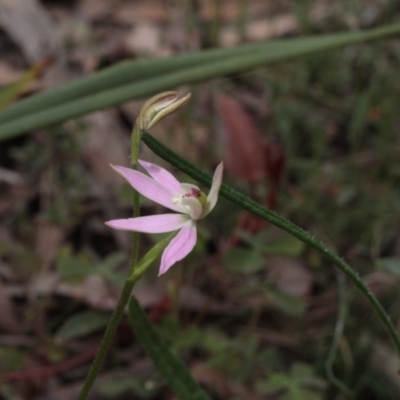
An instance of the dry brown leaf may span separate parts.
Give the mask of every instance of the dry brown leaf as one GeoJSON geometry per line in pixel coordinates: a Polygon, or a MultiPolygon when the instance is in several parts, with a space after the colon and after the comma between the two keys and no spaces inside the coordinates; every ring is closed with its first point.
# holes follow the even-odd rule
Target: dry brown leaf
{"type": "Polygon", "coordinates": [[[199,290],[192,286],[184,286],[180,288],[179,295],[179,306],[181,309],[193,311],[205,311],[212,314],[220,314],[232,312],[235,306],[229,303],[217,301],[211,297],[203,293],[199,290]]]}
{"type": "Polygon", "coordinates": [[[18,186],[22,186],[24,184],[24,180],[22,175],[12,170],[7,169],[0,167],[0,183],[6,183],[12,185],[10,190],[6,189],[1,191],[0,196],[0,215],[9,213],[13,208],[16,204],[15,202],[16,198],[14,189],[18,186]]]}
{"type": "Polygon", "coordinates": [[[126,47],[134,54],[138,53],[141,54],[157,56],[159,55],[163,55],[161,35],[162,35],[161,29],[154,24],[150,24],[145,22],[142,22],[135,25],[132,29],[128,35],[125,40],[126,47]]]}
{"type": "Polygon", "coordinates": [[[14,200],[13,202],[12,196],[6,195],[1,195],[0,200],[0,216],[3,215],[7,215],[12,209],[14,205],[14,200]]]}
{"type": "MultiPolygon", "coordinates": [[[[104,371],[98,375],[88,396],[88,400],[95,400],[107,398],[100,390],[100,387],[106,383],[115,383],[119,381],[125,381],[126,379],[134,377],[142,382],[151,382],[155,374],[155,367],[152,361],[148,357],[144,358],[136,358],[130,361],[130,365],[124,365],[123,369],[115,370],[111,370],[111,372],[104,371]]],[[[76,400],[78,397],[83,385],[83,381],[76,382],[64,382],[59,385],[50,386],[48,396],[44,397],[47,399],[66,400],[76,400]]],[[[138,398],[136,397],[131,397],[133,400],[138,398]]]]}
{"type": "Polygon", "coordinates": [[[35,249],[36,253],[40,256],[43,261],[43,269],[47,270],[57,255],[64,238],[64,231],[59,226],[43,220],[36,220],[36,238],[35,249]]]}
{"type": "Polygon", "coordinates": [[[94,308],[104,310],[114,310],[118,300],[119,295],[117,291],[109,288],[102,277],[98,275],[92,275],[88,277],[80,284],[71,284],[62,282],[58,274],[54,273],[40,273],[31,282],[29,290],[31,296],[50,296],[55,294],[68,297],[80,302],[84,303],[94,308]]]}
{"type": "Polygon", "coordinates": [[[17,71],[6,63],[2,61],[0,61],[0,85],[4,85],[9,84],[15,81],[20,78],[21,74],[21,72],[17,71]]]}
{"type": "Polygon", "coordinates": [[[198,382],[213,390],[221,399],[229,398],[232,394],[230,387],[232,383],[232,379],[220,372],[212,369],[204,363],[197,363],[191,368],[191,372],[196,380],[198,382]]]}
{"type": "MultiPolygon", "coordinates": [[[[298,21],[295,15],[289,10],[288,13],[275,16],[272,19],[268,14],[264,17],[260,18],[256,16],[250,19],[251,22],[246,26],[246,39],[250,41],[261,41],[273,38],[285,36],[292,33],[298,29],[298,21]]],[[[224,46],[231,46],[238,45],[241,40],[237,30],[230,27],[227,27],[222,30],[220,42],[224,46]]],[[[333,8],[324,3],[314,5],[310,12],[310,19],[314,21],[323,21],[329,13],[331,13],[333,8]]]]}
{"type": "Polygon", "coordinates": [[[301,335],[297,332],[275,331],[270,329],[255,327],[254,331],[263,341],[275,346],[297,348],[298,344],[301,339],[301,335]]]}
{"type": "Polygon", "coordinates": [[[0,1],[0,25],[3,29],[20,47],[23,53],[29,62],[34,63],[50,55],[54,54],[60,49],[61,45],[58,33],[57,27],[49,14],[39,2],[31,0],[8,0],[6,1],[0,1]]]}
{"type": "Polygon", "coordinates": [[[83,157],[90,167],[96,177],[99,181],[116,187],[120,186],[123,181],[108,164],[114,164],[118,165],[129,166],[129,160],[130,144],[128,135],[125,134],[124,130],[118,122],[117,118],[114,111],[103,111],[91,115],[85,118],[90,127],[85,148],[83,152],[83,157]]]}
{"type": "Polygon", "coordinates": [[[265,396],[249,391],[249,389],[246,385],[238,383],[233,380],[227,375],[211,368],[203,363],[196,363],[191,369],[192,374],[196,380],[217,393],[220,399],[236,398],[258,400],[266,400],[265,396]]]}
{"type": "Polygon", "coordinates": [[[218,111],[223,123],[223,131],[225,142],[224,162],[227,170],[230,175],[235,178],[250,182],[256,182],[266,177],[265,142],[263,136],[256,126],[251,117],[244,109],[240,103],[234,99],[225,95],[221,95],[216,98],[218,111]]]}
{"type": "Polygon", "coordinates": [[[389,291],[394,289],[398,284],[397,280],[393,279],[393,275],[387,272],[383,271],[374,271],[363,278],[365,283],[373,293],[377,296],[383,295],[389,291]]]}
{"type": "Polygon", "coordinates": [[[299,297],[305,297],[310,293],[313,283],[313,276],[306,266],[300,261],[296,259],[285,257],[274,257],[269,259],[267,264],[268,276],[268,280],[273,284],[282,292],[289,295],[299,297]]]}
{"type": "MultiPolygon", "coordinates": [[[[55,294],[68,297],[86,304],[94,308],[104,310],[113,310],[117,303],[119,296],[119,291],[111,288],[107,285],[102,277],[97,275],[92,275],[86,278],[82,283],[76,284],[72,284],[61,281],[59,275],[55,273],[41,273],[35,277],[30,286],[30,294],[33,296],[50,296],[55,294]]],[[[185,286],[180,290],[178,299],[179,307],[184,310],[195,311],[201,311],[205,310],[209,313],[214,314],[219,314],[232,311],[232,306],[227,303],[220,303],[193,287],[185,286]]],[[[148,308],[159,303],[166,295],[165,289],[159,284],[141,284],[133,290],[133,294],[144,308],[148,308]]],[[[12,295],[25,295],[14,288],[12,295]]]]}
{"type": "Polygon", "coordinates": [[[142,283],[135,287],[133,293],[139,302],[144,308],[148,308],[159,303],[165,296],[165,291],[160,284],[154,283],[156,284],[144,284],[142,283]]]}
{"type": "Polygon", "coordinates": [[[384,344],[374,341],[372,346],[372,350],[369,362],[370,367],[378,374],[384,378],[396,392],[400,395],[400,380],[399,376],[400,364],[398,356],[392,349],[388,347],[384,344]]]}
{"type": "MultiPolygon", "coordinates": [[[[238,2],[230,1],[221,2],[219,9],[220,18],[225,22],[230,22],[228,23],[236,22],[242,11],[241,9],[242,5],[238,2]]],[[[246,15],[252,16],[263,15],[268,12],[272,5],[268,2],[258,1],[246,1],[246,15]]],[[[201,17],[207,21],[214,20],[216,16],[216,11],[217,11],[215,2],[211,1],[204,1],[199,3],[201,6],[200,14],[201,12],[201,17]]]]}
{"type": "MultiPolygon", "coordinates": [[[[29,290],[31,296],[47,296],[57,295],[64,296],[85,304],[96,309],[110,311],[114,310],[120,295],[119,290],[111,288],[100,275],[93,275],[89,276],[80,283],[74,284],[63,282],[57,273],[41,273],[35,277],[31,283],[29,290]]],[[[134,289],[133,293],[142,306],[146,308],[158,303],[165,295],[165,290],[156,285],[139,285],[134,289]]],[[[14,287],[11,293],[15,296],[24,296],[23,288],[19,289],[14,287]]]]}
{"type": "Polygon", "coordinates": [[[14,308],[14,306],[7,292],[4,284],[0,281],[0,330],[7,333],[17,333],[21,332],[21,325],[18,321],[14,308]]]}
{"type": "Polygon", "coordinates": [[[78,5],[80,13],[86,18],[90,20],[101,18],[105,16],[109,16],[112,11],[113,5],[111,1],[107,0],[80,0],[78,5]]]}
{"type": "Polygon", "coordinates": [[[153,0],[150,2],[145,0],[139,1],[130,1],[124,2],[115,10],[114,14],[116,21],[124,23],[141,22],[145,21],[150,22],[165,22],[168,16],[168,14],[165,1],[159,0],[153,0]]]}

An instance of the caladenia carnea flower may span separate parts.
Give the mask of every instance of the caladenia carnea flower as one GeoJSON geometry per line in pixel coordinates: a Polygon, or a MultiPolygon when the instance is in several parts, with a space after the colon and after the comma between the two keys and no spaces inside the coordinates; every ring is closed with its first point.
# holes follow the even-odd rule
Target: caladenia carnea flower
{"type": "Polygon", "coordinates": [[[168,171],[155,164],[139,160],[139,164],[148,172],[149,176],[141,172],[120,166],[111,166],[114,170],[127,180],[134,189],[144,196],[178,213],[173,213],[107,221],[106,225],[115,229],[149,233],[161,233],[179,230],[177,234],[171,241],[162,254],[159,275],[165,273],[171,266],[185,257],[195,246],[197,239],[197,233],[196,222],[210,213],[216,204],[223,175],[223,166],[222,161],[217,167],[214,174],[211,188],[207,197],[195,184],[181,183],[168,171]]]}
{"type": "Polygon", "coordinates": [[[189,100],[191,96],[190,93],[179,99],[179,93],[174,91],[167,91],[169,92],[164,92],[152,97],[144,103],[139,112],[136,123],[140,130],[147,130],[154,126],[155,124],[166,116],[182,108],[189,100]]]}

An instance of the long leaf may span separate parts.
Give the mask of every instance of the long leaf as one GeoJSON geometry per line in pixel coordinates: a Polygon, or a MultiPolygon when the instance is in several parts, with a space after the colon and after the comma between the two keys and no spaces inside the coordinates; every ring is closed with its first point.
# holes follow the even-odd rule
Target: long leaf
{"type": "Polygon", "coordinates": [[[392,25],[361,32],[342,33],[312,37],[273,41],[274,45],[269,45],[265,51],[257,50],[242,52],[222,60],[218,60],[197,66],[169,73],[110,89],[104,90],[92,95],[65,103],[28,115],[19,115],[19,118],[0,125],[0,141],[26,133],[27,131],[59,123],[72,118],[76,118],[86,114],[131,100],[146,96],[184,84],[196,83],[227,74],[237,73],[264,65],[272,63],[295,58],[363,41],[380,39],[400,33],[400,24],[392,25]]]}
{"type": "MultiPolygon", "coordinates": [[[[220,195],[224,197],[242,208],[284,230],[316,250],[324,257],[331,262],[343,272],[356,286],[366,297],[386,328],[396,348],[397,353],[400,355],[400,338],[390,318],[379,301],[369,289],[357,272],[352,269],[345,261],[321,242],[313,237],[312,235],[293,223],[254,201],[248,197],[225,184],[221,184],[220,195]]],[[[171,150],[145,131],[142,136],[142,141],[156,154],[168,162],[194,179],[207,187],[211,187],[212,177],[171,150]]]]}
{"type": "Polygon", "coordinates": [[[129,304],[129,314],[130,322],[133,327],[136,337],[148,355],[152,360],[167,381],[177,394],[181,400],[210,400],[206,394],[193,379],[185,365],[172,353],[170,349],[161,338],[136,299],[132,297],[129,304]]]}
{"type": "Polygon", "coordinates": [[[115,65],[85,77],[79,78],[72,81],[47,90],[30,97],[24,99],[9,107],[0,114],[0,124],[18,118],[22,115],[26,115],[73,100],[92,95],[96,93],[145,79],[166,74],[198,65],[207,63],[248,52],[265,50],[271,45],[276,43],[259,43],[224,49],[214,49],[202,51],[192,52],[188,54],[165,58],[134,60],[123,61],[115,65]]]}

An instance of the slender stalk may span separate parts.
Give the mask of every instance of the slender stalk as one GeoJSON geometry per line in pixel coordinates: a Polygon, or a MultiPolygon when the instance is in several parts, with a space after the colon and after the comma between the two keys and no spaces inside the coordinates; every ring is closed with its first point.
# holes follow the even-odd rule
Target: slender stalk
{"type": "MultiPolygon", "coordinates": [[[[141,131],[136,121],[132,131],[131,138],[131,165],[132,169],[137,170],[140,147],[141,131]]],[[[132,251],[129,270],[129,276],[134,272],[135,266],[137,262],[139,249],[139,232],[133,232],[132,237],[132,251]]],[[[134,189],[133,198],[133,217],[139,217],[140,213],[139,193],[134,189]]]]}
{"type": "Polygon", "coordinates": [[[149,250],[136,266],[135,270],[129,275],[124,285],[116,307],[109,322],[95,358],[90,369],[84,384],[79,395],[78,400],[86,400],[92,386],[100,370],[103,363],[110,344],[115,334],[116,330],[124,312],[134,286],[155,259],[161,255],[165,248],[176,234],[176,232],[173,232],[155,245],[151,250],[149,250]]]}
{"type": "MultiPolygon", "coordinates": [[[[131,294],[134,285],[144,271],[136,270],[139,248],[139,232],[133,232],[132,239],[132,250],[128,275],[127,279],[124,284],[118,303],[115,310],[112,315],[101,342],[98,351],[87,376],[83,387],[79,395],[78,400],[84,400],[86,399],[103,363],[108,350],[131,294]]],[[[140,141],[141,131],[135,122],[131,136],[131,165],[133,169],[137,169],[140,145],[140,141]]],[[[139,195],[138,191],[134,191],[133,198],[133,217],[138,217],[140,213],[139,195]]]]}
{"type": "Polygon", "coordinates": [[[130,279],[132,280],[127,279],[124,285],[116,307],[112,315],[100,344],[98,351],[87,376],[77,400],[86,400],[93,384],[101,368],[108,350],[110,344],[114,336],[131,294],[133,287],[137,280],[130,279]]]}
{"type": "MultiPolygon", "coordinates": [[[[306,243],[316,250],[346,274],[349,278],[366,297],[386,328],[394,344],[399,355],[400,355],[400,339],[395,328],[386,312],[379,301],[356,272],[347,263],[324,244],[316,239],[309,233],[276,213],[266,208],[239,192],[224,183],[219,191],[221,195],[244,209],[284,230],[300,240],[306,243]]],[[[207,187],[211,187],[212,177],[172,151],[146,132],[142,134],[142,141],[156,154],[207,187]]]]}

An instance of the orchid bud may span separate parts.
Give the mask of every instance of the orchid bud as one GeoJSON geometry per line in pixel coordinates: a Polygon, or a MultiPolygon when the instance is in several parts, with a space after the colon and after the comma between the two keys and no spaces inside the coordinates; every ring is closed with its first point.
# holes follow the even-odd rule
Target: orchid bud
{"type": "Polygon", "coordinates": [[[179,99],[179,93],[174,91],[167,91],[159,94],[146,101],[141,108],[136,123],[141,130],[147,130],[154,126],[155,124],[166,116],[182,108],[189,100],[191,96],[190,93],[179,99]]]}

